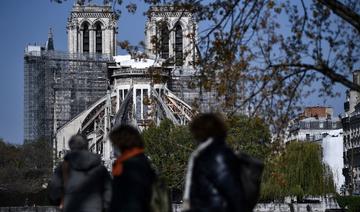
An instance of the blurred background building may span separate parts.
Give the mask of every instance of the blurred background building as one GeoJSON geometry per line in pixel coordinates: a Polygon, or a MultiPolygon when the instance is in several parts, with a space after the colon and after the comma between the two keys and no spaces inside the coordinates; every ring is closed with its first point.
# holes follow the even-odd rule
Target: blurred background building
{"type": "MultiPolygon", "coordinates": [[[[344,104],[344,110],[345,112],[342,117],[342,123],[344,131],[344,168],[343,173],[344,173],[347,191],[348,194],[360,195],[360,96],[359,92],[348,90],[346,94],[346,100],[344,104]]],[[[358,84],[360,84],[360,70],[353,72],[353,81],[358,84]]]]}
{"type": "Polygon", "coordinates": [[[300,142],[315,142],[320,144],[322,148],[322,155],[324,163],[328,165],[332,173],[336,188],[339,193],[342,191],[345,181],[342,171],[344,167],[343,152],[343,131],[341,121],[339,117],[334,117],[332,107],[316,106],[313,107],[305,107],[304,111],[295,119],[291,121],[286,133],[286,137],[285,142],[299,141],[300,142]]]}

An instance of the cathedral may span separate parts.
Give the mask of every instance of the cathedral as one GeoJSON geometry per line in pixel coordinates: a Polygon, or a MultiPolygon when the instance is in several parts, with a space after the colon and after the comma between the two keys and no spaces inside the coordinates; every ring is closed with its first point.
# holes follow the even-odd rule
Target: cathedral
{"type": "Polygon", "coordinates": [[[27,46],[24,57],[25,69],[25,140],[32,140],[42,138],[51,140],[54,148],[54,161],[61,159],[68,150],[68,141],[71,136],[80,132],[88,138],[90,151],[101,155],[105,164],[110,167],[115,156],[114,150],[108,138],[108,134],[112,128],[122,124],[130,124],[141,130],[147,127],[151,123],[159,124],[162,119],[170,119],[174,124],[179,125],[187,124],[197,112],[192,105],[199,99],[199,90],[188,86],[196,77],[196,71],[194,67],[196,56],[195,46],[197,30],[197,25],[191,12],[168,6],[152,6],[147,13],[144,38],[145,52],[137,52],[127,55],[116,55],[116,39],[118,31],[117,18],[110,5],[98,5],[75,3],[68,18],[67,28],[68,42],[68,52],[55,51],[51,30],[49,34],[49,38],[46,46],[27,46]]]}

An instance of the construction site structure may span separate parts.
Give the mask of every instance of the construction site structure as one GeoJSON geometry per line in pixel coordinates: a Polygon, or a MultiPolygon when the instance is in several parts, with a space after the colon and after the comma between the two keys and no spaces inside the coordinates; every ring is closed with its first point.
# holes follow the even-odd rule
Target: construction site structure
{"type": "Polygon", "coordinates": [[[77,133],[81,133],[86,136],[89,142],[89,147],[91,151],[101,155],[106,166],[110,168],[113,161],[117,154],[114,149],[109,140],[108,135],[111,129],[122,124],[129,124],[134,126],[141,130],[147,127],[151,123],[158,124],[165,118],[169,119],[176,125],[183,125],[189,123],[196,113],[191,106],[176,96],[167,86],[171,80],[171,70],[163,67],[161,64],[149,59],[135,59],[128,55],[122,56],[115,56],[115,63],[108,63],[108,71],[110,78],[110,87],[106,94],[86,110],[81,113],[72,120],[59,129],[56,134],[56,143],[57,157],[62,158],[69,149],[67,142],[71,136],[77,133]]]}
{"type": "Polygon", "coordinates": [[[86,109],[106,93],[107,85],[107,62],[111,61],[110,55],[91,53],[72,53],[55,51],[53,43],[52,33],[49,33],[49,38],[46,46],[30,45],[26,47],[24,57],[24,141],[33,141],[41,138],[43,139],[52,140],[55,131],[59,127],[65,124],[82,111],[86,109]]]}
{"type": "Polygon", "coordinates": [[[81,2],[77,2],[71,11],[67,27],[69,53],[55,51],[51,32],[46,46],[28,46],[25,51],[25,139],[32,140],[43,137],[52,141],[54,149],[54,162],[60,161],[69,149],[68,140],[74,134],[81,133],[88,139],[90,150],[101,155],[106,165],[110,168],[113,160],[117,154],[108,139],[108,134],[113,128],[122,124],[130,124],[142,130],[151,123],[158,124],[165,118],[169,119],[176,125],[187,124],[197,113],[193,103],[202,103],[209,108],[211,104],[209,100],[213,97],[213,92],[201,92],[197,86],[198,80],[198,72],[195,67],[194,62],[196,56],[194,44],[197,26],[191,13],[180,8],[178,12],[174,7],[164,6],[151,7],[148,13],[148,19],[145,29],[145,53],[133,52],[128,55],[115,55],[116,18],[109,6],[85,5],[81,2]],[[157,40],[154,45],[150,40],[157,40]]]}
{"type": "MultiPolygon", "coordinates": [[[[130,124],[142,130],[151,123],[158,124],[165,118],[169,119],[176,125],[187,124],[196,113],[191,104],[195,100],[199,99],[199,90],[189,87],[189,83],[196,83],[196,71],[192,62],[195,56],[193,41],[187,34],[196,35],[196,26],[192,14],[187,12],[182,15],[172,7],[164,6],[150,7],[145,32],[146,45],[145,50],[146,55],[136,52],[129,55],[112,55],[111,60],[107,62],[107,78],[108,86],[106,92],[96,102],[89,106],[59,128],[56,129],[54,143],[54,147],[56,154],[55,160],[62,158],[69,149],[67,142],[72,135],[81,133],[88,138],[90,150],[101,155],[106,165],[110,168],[113,160],[117,154],[108,139],[108,134],[113,128],[122,124],[130,124]],[[159,42],[160,48],[149,41],[155,37],[159,42]],[[165,31],[164,25],[168,26],[165,31]]],[[[76,4],[77,9],[85,6],[76,4]]],[[[80,24],[80,30],[82,22],[74,22],[80,24]]],[[[105,43],[110,41],[105,39],[105,43]]]]}

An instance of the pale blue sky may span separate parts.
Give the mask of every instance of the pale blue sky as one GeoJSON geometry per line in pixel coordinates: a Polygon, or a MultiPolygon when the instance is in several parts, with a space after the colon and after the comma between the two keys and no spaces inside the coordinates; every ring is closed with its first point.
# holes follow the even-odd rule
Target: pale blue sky
{"type": "MultiPolygon", "coordinates": [[[[48,33],[49,27],[52,27],[54,36],[55,49],[67,51],[67,46],[66,23],[69,12],[73,4],[73,0],[69,0],[62,4],[51,3],[50,0],[7,0],[1,2],[0,13],[0,40],[1,44],[0,59],[0,137],[6,141],[12,143],[21,144],[23,141],[23,79],[23,59],[24,49],[27,44],[41,43],[45,43],[48,33]]],[[[136,45],[144,36],[144,27],[146,18],[142,14],[146,7],[142,5],[138,5],[139,9],[135,16],[124,11],[118,23],[119,30],[118,39],[128,40],[136,45]]],[[[343,104],[344,96],[336,99],[329,99],[325,105],[334,107],[336,115],[343,111],[343,104]]],[[[306,105],[318,105],[323,104],[323,99],[313,97],[306,100],[306,105]]],[[[344,94],[344,89],[339,86],[339,88],[344,94]]]]}

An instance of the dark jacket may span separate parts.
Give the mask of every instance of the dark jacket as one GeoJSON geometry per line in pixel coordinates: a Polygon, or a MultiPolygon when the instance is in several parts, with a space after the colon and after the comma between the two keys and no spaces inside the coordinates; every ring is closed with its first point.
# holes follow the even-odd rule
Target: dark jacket
{"type": "Polygon", "coordinates": [[[67,154],[64,159],[68,164],[65,169],[61,163],[56,169],[53,176],[49,184],[49,191],[50,199],[57,204],[59,204],[64,192],[64,211],[67,212],[97,212],[109,209],[111,197],[111,178],[107,170],[101,163],[100,156],[84,150],[79,151],[73,151],[67,154]],[[64,188],[64,175],[66,179],[64,188]],[[63,170],[67,172],[63,175],[63,170]]]}
{"type": "Polygon", "coordinates": [[[112,212],[149,212],[152,185],[155,178],[155,173],[152,168],[149,161],[144,154],[139,154],[123,162],[123,170],[121,175],[113,177],[113,193],[110,210],[112,212]]]}
{"type": "Polygon", "coordinates": [[[239,178],[238,167],[238,159],[231,149],[226,146],[225,142],[221,139],[214,140],[214,141],[197,155],[194,160],[193,173],[191,178],[190,195],[191,212],[239,212],[244,211],[244,199],[239,178]]]}

